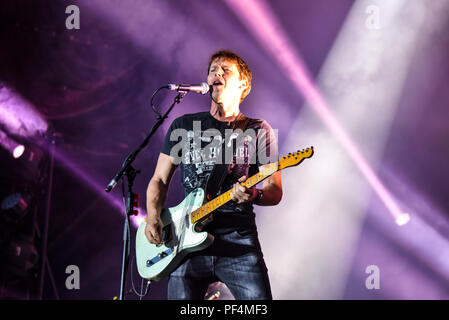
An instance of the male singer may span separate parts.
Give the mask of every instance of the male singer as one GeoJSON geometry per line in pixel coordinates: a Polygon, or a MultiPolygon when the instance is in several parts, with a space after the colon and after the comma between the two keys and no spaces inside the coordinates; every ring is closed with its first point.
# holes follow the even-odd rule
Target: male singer
{"type": "MultiPolygon", "coordinates": [[[[251,138],[245,139],[243,144],[236,147],[228,165],[227,175],[220,190],[226,191],[232,188],[231,196],[232,200],[213,213],[213,221],[206,225],[204,229],[214,236],[214,242],[206,249],[189,254],[171,274],[168,283],[168,299],[203,299],[209,284],[218,281],[225,283],[236,299],[272,299],[271,290],[267,271],[260,245],[255,220],[254,205],[265,206],[275,206],[281,201],[282,196],[281,173],[277,173],[263,181],[261,189],[244,187],[239,183],[258,172],[260,166],[277,160],[277,143],[272,127],[263,119],[249,119],[244,129],[257,133],[251,138]]],[[[173,121],[166,135],[165,142],[160,153],[154,174],[149,183],[147,191],[147,223],[145,231],[146,236],[151,243],[158,244],[162,242],[162,223],[160,215],[164,205],[172,176],[176,168],[180,164],[182,184],[186,195],[197,188],[206,188],[209,177],[218,157],[222,157],[225,148],[231,144],[226,140],[225,131],[235,128],[235,122],[245,118],[239,106],[251,90],[252,74],[246,62],[235,53],[229,50],[221,50],[211,56],[208,66],[207,83],[212,86],[210,111],[183,115],[173,121]],[[173,147],[180,143],[180,139],[173,139],[172,132],[177,129],[186,130],[188,139],[183,141],[181,146],[182,156],[173,151],[173,147]],[[191,137],[211,129],[218,133],[216,137],[203,137],[199,140],[191,137]],[[214,138],[221,143],[222,148],[218,148],[210,143],[214,138]],[[194,141],[201,141],[200,145],[194,141]]]]}

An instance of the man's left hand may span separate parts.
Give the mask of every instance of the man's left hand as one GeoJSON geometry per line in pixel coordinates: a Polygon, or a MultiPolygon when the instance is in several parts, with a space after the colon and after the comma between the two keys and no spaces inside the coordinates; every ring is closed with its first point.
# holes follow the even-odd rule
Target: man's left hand
{"type": "Polygon", "coordinates": [[[231,192],[231,199],[237,203],[239,203],[239,204],[253,201],[257,196],[257,191],[255,187],[249,188],[243,187],[240,183],[245,181],[247,178],[246,176],[242,176],[238,181],[240,182],[235,184],[234,184],[233,188],[231,192]]]}

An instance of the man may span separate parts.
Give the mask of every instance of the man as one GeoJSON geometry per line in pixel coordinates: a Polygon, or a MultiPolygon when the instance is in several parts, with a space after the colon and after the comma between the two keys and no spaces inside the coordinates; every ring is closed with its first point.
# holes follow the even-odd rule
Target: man
{"type": "MultiPolygon", "coordinates": [[[[269,280],[258,238],[253,209],[253,205],[269,206],[278,204],[282,197],[281,175],[280,171],[263,181],[261,189],[247,188],[239,184],[258,171],[258,166],[265,164],[261,160],[262,153],[277,161],[277,143],[271,128],[265,120],[251,119],[247,124],[247,129],[256,132],[256,137],[246,139],[243,145],[234,150],[221,190],[226,191],[232,188],[231,201],[214,212],[213,221],[204,228],[214,236],[214,242],[206,249],[189,254],[183,261],[170,275],[168,286],[168,299],[203,299],[209,284],[218,281],[225,283],[236,299],[272,299],[269,280]]],[[[180,140],[170,139],[174,130],[181,129],[188,131],[188,142],[184,141],[182,147],[181,174],[185,195],[200,187],[205,189],[214,165],[224,154],[222,148],[210,148],[210,140],[217,139],[223,148],[229,147],[231,140],[226,141],[225,131],[234,128],[236,121],[244,117],[240,110],[240,104],[250,92],[252,75],[248,65],[236,54],[229,50],[221,50],[212,55],[209,61],[207,83],[213,86],[210,111],[193,114],[188,114],[174,120],[169,129],[152,178],[147,189],[147,223],[145,231],[146,236],[151,243],[158,244],[162,242],[162,223],[160,216],[166,199],[170,181],[177,166],[179,154],[173,151],[180,140]],[[192,136],[211,129],[218,130],[218,135],[212,138],[203,136],[200,140],[195,140],[192,136]],[[205,157],[205,151],[208,151],[209,158],[205,157]],[[201,141],[201,147],[194,141],[201,141]]]]}

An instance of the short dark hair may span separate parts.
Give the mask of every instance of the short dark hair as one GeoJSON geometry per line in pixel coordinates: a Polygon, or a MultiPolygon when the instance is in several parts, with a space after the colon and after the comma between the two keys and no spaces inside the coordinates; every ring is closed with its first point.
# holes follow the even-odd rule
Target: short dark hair
{"type": "Polygon", "coordinates": [[[209,74],[210,67],[212,63],[216,60],[221,58],[235,62],[237,66],[241,80],[243,78],[247,80],[248,84],[248,88],[243,91],[241,96],[240,103],[244,100],[246,96],[250,93],[251,89],[252,74],[250,69],[246,62],[238,55],[232,51],[227,49],[223,49],[218,51],[211,55],[208,66],[207,74],[209,74]]]}

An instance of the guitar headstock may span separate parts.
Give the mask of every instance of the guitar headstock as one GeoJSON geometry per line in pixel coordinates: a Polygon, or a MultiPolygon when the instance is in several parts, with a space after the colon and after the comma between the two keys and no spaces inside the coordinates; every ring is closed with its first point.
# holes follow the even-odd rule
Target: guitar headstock
{"type": "Polygon", "coordinates": [[[312,156],[314,152],[313,146],[302,150],[298,150],[298,151],[294,153],[290,153],[279,160],[279,169],[283,169],[288,167],[295,166],[302,162],[304,159],[312,157],[312,156]]]}

